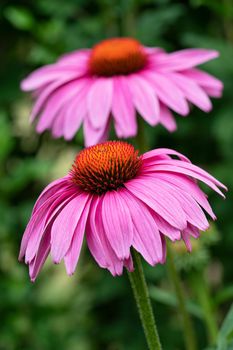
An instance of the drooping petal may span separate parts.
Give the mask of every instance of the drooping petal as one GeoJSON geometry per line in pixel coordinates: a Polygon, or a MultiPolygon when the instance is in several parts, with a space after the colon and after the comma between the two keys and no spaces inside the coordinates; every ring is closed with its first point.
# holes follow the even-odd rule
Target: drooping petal
{"type": "Polygon", "coordinates": [[[169,191],[165,191],[161,189],[157,186],[153,184],[153,190],[149,180],[146,184],[142,179],[134,179],[125,183],[125,187],[138,198],[141,200],[173,226],[180,229],[184,229],[187,225],[184,213],[179,203],[172,195],[169,191]]]}
{"type": "Polygon", "coordinates": [[[60,192],[58,191],[66,190],[68,186],[69,187],[71,186],[71,182],[69,182],[69,177],[67,176],[65,176],[63,177],[51,182],[42,192],[38,198],[35,204],[33,209],[32,214],[33,215],[36,210],[49,198],[54,194],[60,192]]]}
{"type": "Polygon", "coordinates": [[[85,139],[85,146],[88,147],[105,141],[108,139],[109,129],[109,122],[108,120],[104,128],[94,129],[91,124],[87,118],[85,118],[83,126],[83,128],[85,139]]]}
{"type": "Polygon", "coordinates": [[[154,165],[151,165],[146,168],[143,168],[143,171],[149,171],[147,172],[153,171],[158,172],[156,171],[172,172],[179,173],[190,176],[201,181],[205,183],[211,188],[224,197],[223,193],[217,188],[220,187],[226,190],[228,189],[220,182],[208,173],[207,172],[191,163],[185,162],[178,160],[171,159],[169,160],[159,160],[154,162],[154,165]]]}
{"type": "Polygon", "coordinates": [[[162,247],[163,255],[162,259],[161,264],[165,264],[166,260],[167,252],[167,245],[165,237],[162,235],[161,237],[162,243],[162,247]]]}
{"type": "Polygon", "coordinates": [[[179,190],[190,194],[197,202],[211,217],[215,221],[216,217],[207,199],[207,196],[202,191],[194,180],[184,175],[179,174],[163,173],[156,173],[156,178],[162,179],[168,183],[170,183],[178,188],[179,190]]]}
{"type": "Polygon", "coordinates": [[[124,258],[123,264],[124,262],[124,267],[126,267],[129,272],[133,272],[134,270],[134,266],[132,257],[130,254],[129,258],[125,259],[124,258]]]}
{"type": "Polygon", "coordinates": [[[56,194],[52,193],[50,198],[45,199],[37,209],[35,209],[37,202],[34,207],[31,218],[30,219],[24,233],[21,244],[19,256],[19,260],[22,260],[25,254],[31,235],[33,231],[37,232],[36,228],[38,227],[38,231],[40,232],[43,227],[46,220],[46,214],[50,205],[54,200],[55,197],[56,199],[56,194]]]}
{"type": "Polygon", "coordinates": [[[77,69],[77,65],[72,65],[65,67],[60,67],[55,64],[52,64],[38,69],[34,72],[32,73],[26,78],[21,82],[21,89],[25,91],[28,91],[37,89],[55,80],[57,81],[61,81],[65,79],[73,80],[83,75],[83,69],[77,69]]]}
{"type": "Polygon", "coordinates": [[[55,81],[50,83],[45,87],[44,87],[40,93],[39,93],[32,110],[30,117],[30,121],[32,122],[42,110],[46,106],[46,102],[52,97],[54,92],[60,87],[67,83],[69,84],[70,79],[68,78],[67,78],[60,81],[55,81]]]}
{"type": "Polygon", "coordinates": [[[86,96],[88,92],[90,85],[89,81],[86,81],[82,88],[77,95],[70,103],[67,107],[66,110],[64,128],[64,137],[67,141],[68,140],[72,139],[77,131],[80,127],[84,119],[87,115],[87,105],[86,96]]]}
{"type": "Polygon", "coordinates": [[[107,238],[116,254],[120,259],[128,259],[130,252],[130,246],[132,245],[133,237],[133,227],[132,220],[128,206],[119,194],[119,191],[110,191],[105,193],[102,200],[102,213],[103,223],[105,231],[107,238]]]}
{"type": "Polygon", "coordinates": [[[182,238],[185,244],[188,251],[190,252],[192,251],[192,247],[190,239],[190,235],[188,231],[189,230],[186,230],[182,231],[182,238]]]}
{"type": "MultiPolygon", "coordinates": [[[[25,255],[28,244],[30,242],[30,238],[32,233],[34,229],[37,234],[37,226],[38,228],[39,233],[44,226],[46,218],[45,217],[48,207],[46,201],[35,214],[31,217],[29,222],[25,230],[22,240],[20,248],[19,259],[21,261],[25,255]]],[[[46,200],[50,203],[52,202],[53,198],[51,199],[46,200]]]]}
{"type": "Polygon", "coordinates": [[[156,72],[152,71],[154,72],[147,72],[143,73],[143,75],[149,82],[150,80],[150,85],[153,86],[154,92],[158,97],[161,101],[163,103],[176,112],[184,116],[186,116],[189,112],[189,107],[187,102],[183,94],[177,86],[169,79],[163,74],[156,72]]]}
{"type": "Polygon", "coordinates": [[[91,205],[89,218],[87,224],[86,232],[86,236],[88,247],[91,253],[99,265],[99,266],[103,268],[107,268],[109,266],[108,255],[108,251],[106,239],[104,235],[104,230],[101,224],[97,224],[97,217],[96,219],[97,213],[97,209],[99,202],[99,197],[97,196],[93,198],[92,205],[91,205]],[[98,229],[97,230],[97,225],[98,225],[98,229]]]}
{"type": "MultiPolygon", "coordinates": [[[[151,214],[153,217],[159,230],[163,235],[167,237],[171,240],[173,241],[180,240],[181,238],[181,231],[175,227],[173,226],[165,220],[159,215],[152,210],[151,209],[151,214]]],[[[162,235],[161,236],[162,238],[162,235]]]]}
{"type": "Polygon", "coordinates": [[[162,261],[163,254],[162,251],[162,244],[160,234],[157,226],[155,221],[151,215],[148,209],[144,203],[140,201],[126,190],[119,193],[125,200],[128,205],[133,223],[134,227],[133,243],[133,247],[140,253],[149,264],[154,265],[162,261]]]}
{"type": "MultiPolygon", "coordinates": [[[[180,191],[174,186],[173,186],[165,181],[157,178],[152,179],[151,177],[150,180],[153,185],[155,184],[162,189],[171,192],[173,197],[177,199],[184,212],[186,216],[186,220],[190,223],[194,225],[198,228],[202,230],[206,230],[207,229],[209,225],[207,220],[203,212],[197,203],[191,196],[190,194],[186,193],[184,192],[186,191],[180,191]]],[[[146,182],[148,178],[144,177],[143,178],[146,182]]]]}
{"type": "Polygon", "coordinates": [[[208,96],[203,89],[199,87],[197,83],[181,74],[182,73],[169,73],[171,74],[167,75],[180,89],[184,94],[187,99],[192,103],[197,106],[201,109],[206,112],[208,112],[212,109],[212,105],[210,100],[208,96]]]}
{"type": "Polygon", "coordinates": [[[112,103],[113,85],[113,80],[110,78],[99,78],[94,80],[89,90],[87,98],[87,103],[89,118],[92,125],[96,129],[105,127],[110,113],[112,103]]]}
{"type": "Polygon", "coordinates": [[[112,110],[113,116],[115,120],[115,126],[118,137],[132,137],[136,135],[137,131],[137,124],[135,108],[134,108],[132,96],[129,89],[127,82],[127,78],[121,76],[118,77],[114,78],[114,86],[113,95],[112,110]]]}
{"type": "Polygon", "coordinates": [[[168,131],[173,132],[177,129],[177,125],[174,117],[171,112],[165,105],[161,103],[160,106],[160,122],[168,131]]]}
{"type": "Polygon", "coordinates": [[[135,74],[128,77],[127,81],[132,95],[135,106],[138,111],[143,118],[151,125],[156,125],[159,121],[159,103],[157,98],[153,90],[146,80],[139,76],[135,74]]]}
{"type": "Polygon", "coordinates": [[[50,249],[50,240],[51,238],[50,227],[47,232],[42,239],[39,246],[38,251],[35,257],[29,264],[29,273],[31,281],[34,282],[44,264],[45,261],[49,253],[50,249]]]}
{"type": "Polygon", "coordinates": [[[30,225],[25,232],[25,235],[28,235],[29,237],[25,255],[25,261],[30,262],[34,257],[41,241],[50,223],[54,220],[58,213],[62,210],[64,206],[70,202],[76,194],[72,191],[65,191],[61,194],[56,194],[46,201],[43,206],[41,206],[39,210],[33,215],[31,223],[31,227],[30,225]]]}
{"type": "Polygon", "coordinates": [[[63,136],[64,131],[63,133],[65,122],[65,117],[66,107],[63,107],[56,116],[56,117],[51,126],[51,129],[53,138],[61,138],[59,137],[63,136]]]}
{"type": "Polygon", "coordinates": [[[81,249],[84,236],[87,219],[88,218],[91,201],[91,195],[86,203],[85,201],[85,206],[82,212],[81,216],[75,229],[75,230],[70,247],[67,252],[64,258],[67,273],[71,276],[74,272],[79,259],[81,249]]]}
{"type": "MultiPolygon", "coordinates": [[[[83,88],[87,84],[85,79],[81,79],[69,83],[64,85],[53,92],[50,97],[40,117],[39,121],[37,125],[37,131],[40,133],[49,128],[50,128],[54,120],[56,121],[59,115],[63,120],[66,113],[67,105],[83,88]]],[[[61,129],[61,134],[63,131],[63,126],[61,129]]]]}
{"type": "Polygon", "coordinates": [[[92,254],[96,261],[101,267],[109,269],[113,276],[121,275],[123,271],[123,261],[118,258],[112,248],[106,236],[103,224],[102,217],[102,199],[98,196],[93,199],[88,222],[86,235],[87,239],[87,243],[90,250],[92,254]]]}
{"type": "Polygon", "coordinates": [[[204,88],[212,89],[214,91],[219,94],[220,97],[223,89],[223,84],[220,80],[209,74],[205,72],[195,68],[191,68],[193,69],[189,69],[182,72],[183,75],[193,80],[198,84],[204,88]]]}
{"type": "Polygon", "coordinates": [[[85,206],[89,199],[89,195],[87,194],[81,193],[71,200],[64,208],[57,217],[53,224],[51,232],[51,254],[52,258],[55,263],[59,263],[66,254],[70,246],[75,230],[85,206]]]}

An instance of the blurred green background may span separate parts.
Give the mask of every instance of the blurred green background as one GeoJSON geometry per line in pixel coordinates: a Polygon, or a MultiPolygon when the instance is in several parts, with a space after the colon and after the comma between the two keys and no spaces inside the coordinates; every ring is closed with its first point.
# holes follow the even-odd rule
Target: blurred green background
{"type": "MultiPolygon", "coordinates": [[[[189,310],[192,315],[198,337],[199,349],[216,349],[211,343],[214,337],[208,324],[215,321],[220,328],[233,300],[232,262],[233,240],[232,202],[231,193],[233,186],[233,3],[229,0],[191,0],[187,1],[157,0],[97,0],[41,0],[33,1],[1,0],[0,7],[1,56],[0,72],[1,78],[0,91],[0,278],[0,350],[48,350],[52,349],[81,350],[144,350],[146,346],[126,274],[119,278],[114,278],[106,271],[99,268],[84,247],[76,274],[71,278],[66,276],[63,265],[53,266],[49,260],[35,284],[29,281],[27,267],[17,262],[20,241],[34,202],[42,189],[49,181],[66,174],[75,154],[83,145],[82,132],[78,133],[77,138],[68,144],[63,140],[52,140],[48,132],[38,137],[28,120],[32,102],[29,96],[19,91],[19,83],[23,77],[37,67],[54,61],[59,55],[79,48],[90,47],[99,40],[110,36],[133,35],[148,46],[161,46],[169,51],[190,47],[216,48],[221,54],[220,58],[206,64],[203,68],[223,81],[225,86],[223,98],[214,102],[214,110],[208,115],[194,108],[188,118],[177,117],[178,131],[171,135],[160,126],[155,128],[145,126],[151,147],[169,147],[177,149],[191,158],[193,162],[208,170],[228,186],[229,192],[226,202],[210,192],[210,200],[219,219],[199,241],[195,241],[192,255],[186,253],[182,244],[175,245],[176,263],[181,273],[187,296],[189,310]],[[206,317],[210,308],[212,313],[212,322],[206,317]]],[[[173,289],[169,281],[166,266],[145,267],[161,339],[165,350],[183,350],[184,346],[180,321],[173,289]]],[[[218,350],[232,349],[233,317],[232,312],[218,336],[218,350]]]]}

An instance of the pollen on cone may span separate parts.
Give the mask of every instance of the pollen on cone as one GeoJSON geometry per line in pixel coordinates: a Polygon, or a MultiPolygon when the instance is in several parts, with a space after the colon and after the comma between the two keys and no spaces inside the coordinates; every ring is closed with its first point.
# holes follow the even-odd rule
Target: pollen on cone
{"type": "Polygon", "coordinates": [[[117,141],[110,141],[87,148],[79,153],[76,158],[71,171],[73,180],[76,184],[86,191],[92,193],[100,194],[112,189],[116,189],[124,184],[124,182],[135,177],[141,165],[141,160],[133,146],[125,142],[117,141]]]}
{"type": "Polygon", "coordinates": [[[137,40],[130,38],[114,38],[105,40],[97,44],[92,50],[89,63],[90,68],[90,72],[99,76],[103,76],[126,75],[140,70],[146,65],[147,61],[147,57],[143,50],[142,46],[137,40]]]}

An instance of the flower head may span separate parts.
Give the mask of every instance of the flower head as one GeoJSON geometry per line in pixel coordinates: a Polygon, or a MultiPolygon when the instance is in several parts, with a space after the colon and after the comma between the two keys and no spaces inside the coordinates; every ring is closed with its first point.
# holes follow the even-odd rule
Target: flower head
{"type": "Polygon", "coordinates": [[[191,250],[190,237],[199,237],[199,230],[206,230],[209,225],[205,215],[204,210],[215,220],[215,216],[208,202],[207,197],[198,186],[197,180],[201,181],[220,194],[219,187],[227,188],[212,176],[200,168],[194,165],[183,155],[175,151],[167,149],[157,149],[146,153],[140,156],[133,146],[121,141],[112,141],[96,145],[83,150],[78,154],[68,175],[51,183],[42,193],[35,204],[31,217],[22,240],[19,258],[24,259],[29,266],[30,277],[34,281],[50,252],[54,263],[58,263],[64,258],[67,274],[73,274],[78,261],[85,231],[88,246],[95,260],[101,267],[106,268],[114,275],[121,275],[124,266],[130,271],[134,270],[131,255],[131,248],[137,250],[150,265],[166,262],[166,247],[165,236],[172,240],[184,240],[188,250],[191,250]]]}
{"type": "Polygon", "coordinates": [[[189,112],[189,102],[208,113],[212,107],[209,97],[220,97],[223,87],[220,81],[195,67],[218,56],[218,52],[212,50],[198,49],[187,49],[171,53],[167,53],[159,48],[147,48],[135,39],[129,38],[114,38],[102,41],[91,49],[79,50],[61,57],[56,63],[40,68],[28,76],[21,84],[23,90],[33,92],[36,99],[32,112],[31,119],[38,117],[37,131],[42,132],[47,129],[51,130],[54,137],[63,137],[68,140],[72,139],[75,134],[82,124],[84,128],[85,144],[89,146],[107,139],[110,122],[113,121],[117,136],[121,138],[134,137],[137,133],[137,111],[147,123],[154,126],[160,123],[170,131],[175,131],[176,123],[171,110],[185,117],[189,112]]]}

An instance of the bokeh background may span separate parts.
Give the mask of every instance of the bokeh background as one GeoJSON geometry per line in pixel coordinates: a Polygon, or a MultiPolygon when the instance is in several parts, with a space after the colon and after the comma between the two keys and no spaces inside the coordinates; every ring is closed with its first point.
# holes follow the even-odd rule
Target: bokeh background
{"type": "MultiPolygon", "coordinates": [[[[145,126],[150,147],[171,147],[187,155],[192,161],[208,170],[228,186],[229,192],[226,202],[210,192],[210,200],[219,218],[207,233],[203,233],[201,240],[195,241],[192,255],[186,253],[183,244],[175,244],[176,266],[180,271],[187,296],[189,310],[193,318],[199,342],[198,349],[217,349],[211,345],[218,337],[219,350],[232,349],[231,340],[233,325],[233,316],[219,333],[214,331],[214,322],[220,328],[233,300],[232,260],[233,242],[233,229],[231,193],[233,186],[233,0],[111,0],[39,0],[35,1],[1,0],[0,7],[1,56],[0,73],[0,279],[0,350],[49,350],[53,349],[80,350],[145,350],[146,346],[126,274],[119,278],[114,278],[106,271],[99,268],[84,246],[76,274],[71,278],[66,276],[63,265],[53,266],[49,260],[35,284],[29,281],[27,267],[17,262],[20,241],[34,202],[43,187],[50,181],[65,174],[69,168],[76,152],[83,147],[82,131],[71,143],[66,143],[63,139],[53,140],[48,132],[38,137],[28,119],[32,103],[30,97],[19,90],[20,79],[37,67],[54,61],[59,55],[79,48],[89,47],[105,37],[132,35],[148,46],[161,46],[169,51],[190,47],[214,48],[220,51],[220,58],[206,64],[203,68],[223,81],[225,86],[223,98],[215,101],[213,111],[208,115],[194,108],[188,118],[177,117],[178,131],[171,135],[160,126],[155,128],[145,126]]],[[[175,295],[165,266],[145,267],[146,273],[159,330],[165,350],[184,350],[182,331],[175,295]]]]}

